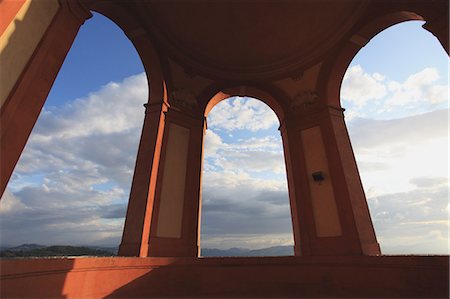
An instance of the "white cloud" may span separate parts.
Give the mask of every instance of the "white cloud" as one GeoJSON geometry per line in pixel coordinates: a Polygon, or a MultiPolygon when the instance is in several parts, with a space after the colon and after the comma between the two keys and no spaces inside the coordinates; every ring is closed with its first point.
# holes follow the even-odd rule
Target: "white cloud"
{"type": "Polygon", "coordinates": [[[380,120],[358,119],[349,123],[349,131],[375,228],[383,253],[390,254],[411,254],[427,253],[444,254],[448,253],[448,230],[449,226],[448,215],[448,109],[445,109],[400,119],[390,120],[380,120]]]}
{"type": "Polygon", "coordinates": [[[216,133],[210,129],[206,129],[206,134],[204,138],[204,153],[205,157],[214,157],[217,155],[217,151],[225,146],[225,145],[222,141],[221,137],[216,133]]]}
{"type": "Polygon", "coordinates": [[[272,135],[268,135],[261,137],[248,137],[244,139],[239,139],[236,143],[228,144],[227,148],[231,150],[240,151],[252,151],[256,150],[263,151],[273,151],[280,152],[283,150],[280,135],[277,133],[272,132],[272,135]]]}
{"type": "Polygon", "coordinates": [[[1,228],[2,242],[8,244],[14,244],[30,242],[50,244],[84,244],[91,245],[100,244],[109,245],[119,242],[125,214],[125,210],[144,113],[142,104],[146,102],[148,95],[145,73],[128,78],[118,83],[112,82],[85,97],[59,108],[44,109],[40,116],[16,168],[0,205],[0,211],[3,215],[1,228]]]}
{"type": "Polygon", "coordinates": [[[21,211],[26,207],[10,190],[6,189],[1,199],[2,205],[0,211],[0,215],[9,214],[14,214],[21,211]]]}
{"type": "Polygon", "coordinates": [[[384,97],[387,93],[385,85],[380,81],[384,81],[384,76],[376,73],[372,75],[365,73],[360,65],[356,65],[349,68],[346,73],[344,77],[341,92],[341,97],[346,100],[352,103],[358,107],[362,107],[370,100],[378,100],[384,97]]]}
{"type": "Polygon", "coordinates": [[[448,110],[439,110],[428,113],[396,120],[376,120],[358,119],[349,124],[349,132],[365,189],[375,191],[379,195],[398,192],[408,192],[416,187],[409,181],[416,177],[448,177],[448,110]]]}
{"type": "Polygon", "coordinates": [[[375,73],[371,76],[377,81],[384,81],[386,77],[383,75],[379,73],[375,73]]]}
{"type": "Polygon", "coordinates": [[[286,182],[272,179],[257,179],[244,172],[231,172],[226,170],[204,173],[201,236],[203,246],[213,248],[227,248],[231,247],[258,248],[279,245],[292,245],[292,228],[289,203],[286,182]]]}
{"type": "Polygon", "coordinates": [[[448,85],[440,85],[435,82],[438,81],[439,77],[437,70],[430,68],[426,68],[421,71],[408,77],[402,84],[391,80],[389,90],[392,92],[386,99],[383,106],[380,111],[389,111],[396,107],[404,107],[409,109],[413,109],[419,106],[426,105],[424,106],[432,107],[438,104],[448,102],[448,85]]]}
{"type": "Polygon", "coordinates": [[[341,94],[343,105],[347,106],[346,118],[351,139],[378,239],[384,254],[418,254],[423,253],[448,254],[448,231],[449,225],[448,212],[448,109],[434,110],[448,107],[448,85],[439,84],[439,75],[436,69],[426,68],[410,76],[403,82],[396,82],[378,74],[368,74],[359,66],[354,66],[348,70],[344,80],[341,94]],[[368,118],[394,118],[389,120],[376,120],[368,118]]]}
{"type": "Polygon", "coordinates": [[[205,164],[203,176],[203,203],[202,214],[201,243],[203,247],[216,248],[243,247],[252,249],[280,245],[292,245],[293,241],[290,211],[281,138],[274,125],[278,123],[275,114],[264,104],[252,99],[246,101],[238,98],[224,101],[220,103],[213,109],[208,117],[209,128],[206,133],[205,144],[205,164]],[[221,133],[222,128],[227,131],[221,133]],[[266,131],[269,127],[273,130],[266,131]]]}
{"type": "MultiPolygon", "coordinates": [[[[99,91],[62,108],[43,111],[0,205],[2,244],[10,244],[30,242],[53,244],[118,244],[122,229],[132,172],[144,111],[142,106],[147,97],[145,76],[141,74],[117,83],[108,84],[99,91]]],[[[253,248],[292,244],[292,230],[281,140],[279,134],[265,129],[275,129],[278,122],[275,115],[268,107],[256,100],[239,98],[221,103],[211,111],[205,142],[205,171],[203,177],[203,189],[202,238],[203,246],[223,248],[235,246],[253,248]]],[[[394,120],[381,120],[355,119],[349,123],[349,128],[379,240],[385,253],[404,253],[415,247],[420,252],[435,253],[445,251],[448,210],[448,137],[448,110],[440,110],[412,117],[394,120]]],[[[433,71],[427,70],[401,83],[390,81],[385,76],[375,73],[356,85],[373,84],[372,97],[377,97],[378,84],[383,85],[388,95],[401,94],[407,84],[422,82],[421,91],[428,92],[428,103],[438,103],[446,89],[434,83],[433,71]]],[[[364,114],[364,110],[353,109],[356,115],[364,114]]],[[[382,98],[378,103],[387,106],[382,98]]]]}
{"type": "MultiPolygon", "coordinates": [[[[60,108],[45,109],[38,121],[0,205],[0,210],[3,215],[1,230],[2,244],[14,244],[30,242],[52,244],[74,244],[105,245],[118,244],[121,234],[137,145],[144,112],[142,105],[147,97],[145,75],[141,74],[127,79],[119,83],[111,83],[81,99],[60,108]]],[[[221,135],[207,129],[205,141],[205,157],[215,159],[212,164],[224,166],[220,171],[211,170],[205,162],[203,216],[205,221],[212,218],[212,223],[204,230],[205,236],[213,237],[210,232],[221,235],[231,230],[240,235],[239,240],[252,234],[259,235],[257,244],[271,244],[275,241],[266,236],[270,232],[278,234],[289,232],[291,223],[285,178],[253,178],[248,169],[266,173],[274,170],[280,173],[284,166],[280,136],[259,136],[237,139],[232,136],[233,142],[223,142],[221,135]],[[224,207],[224,211],[216,211],[218,206],[224,207]],[[248,219],[249,214],[253,215],[252,219],[248,219]]],[[[247,129],[254,132],[271,127],[278,123],[274,113],[263,104],[255,100],[236,99],[231,105],[233,110],[226,118],[233,125],[227,126],[227,133],[232,135],[235,129],[247,129]]],[[[217,115],[215,108],[210,115],[217,115]]]]}
{"type": "Polygon", "coordinates": [[[379,73],[369,74],[358,64],[349,68],[344,77],[341,90],[341,96],[343,104],[347,109],[346,116],[347,120],[351,120],[357,117],[384,118],[397,118],[433,110],[446,107],[449,100],[449,88],[448,84],[439,83],[440,77],[438,71],[434,68],[426,68],[416,73],[411,75],[403,82],[398,82],[387,78],[379,73]]]}
{"type": "Polygon", "coordinates": [[[144,73],[137,75],[126,78],[122,83],[112,82],[104,86],[98,91],[90,94],[85,98],[77,99],[72,103],[66,105],[59,109],[46,110],[38,122],[39,126],[35,131],[36,135],[33,137],[39,140],[49,138],[69,139],[69,138],[125,132],[142,126],[143,112],[144,111],[142,105],[147,102],[148,92],[146,75],[144,73]]]}
{"type": "Polygon", "coordinates": [[[208,117],[208,126],[213,129],[224,129],[228,131],[239,129],[246,129],[251,131],[255,131],[263,129],[268,129],[278,124],[279,122],[276,116],[268,106],[259,100],[248,98],[235,97],[225,101],[223,101],[219,104],[215,106],[208,117]]]}
{"type": "Polygon", "coordinates": [[[446,178],[415,178],[421,182],[417,189],[407,192],[394,193],[373,197],[368,199],[371,215],[373,220],[379,243],[384,254],[447,254],[450,252],[448,246],[448,231],[449,227],[448,212],[448,185],[446,178]]]}
{"type": "Polygon", "coordinates": [[[279,152],[261,151],[256,150],[254,151],[228,151],[224,150],[223,154],[226,158],[223,159],[218,163],[222,168],[238,170],[250,172],[260,172],[267,171],[277,173],[282,173],[285,169],[283,154],[279,152]]]}
{"type": "Polygon", "coordinates": [[[250,137],[246,139],[239,140],[233,143],[227,143],[223,142],[220,136],[209,128],[206,133],[205,144],[205,152],[206,164],[205,169],[213,169],[211,164],[222,169],[237,172],[273,172],[279,174],[285,172],[285,167],[281,140],[280,136],[250,137]]]}
{"type": "Polygon", "coordinates": [[[217,235],[211,234],[207,235],[207,238],[202,239],[201,246],[205,248],[216,248],[220,249],[239,248],[257,249],[270,247],[273,246],[292,246],[294,242],[293,239],[293,235],[289,233],[279,234],[218,234],[217,235]]]}
{"type": "MultiPolygon", "coordinates": [[[[141,127],[143,121],[144,111],[142,104],[146,102],[147,97],[145,73],[125,79],[122,83],[110,83],[103,87],[98,92],[92,93],[87,97],[80,99],[59,109],[45,110],[39,118],[15,171],[20,175],[38,172],[49,172],[70,173],[82,171],[86,172],[86,178],[94,175],[118,182],[123,187],[129,183],[141,127]]],[[[16,183],[13,179],[12,186],[16,183]]]]}
{"type": "Polygon", "coordinates": [[[439,79],[439,75],[436,69],[432,68],[426,68],[421,71],[417,73],[410,75],[407,79],[403,84],[405,88],[410,89],[421,88],[426,87],[433,83],[439,79]]]}

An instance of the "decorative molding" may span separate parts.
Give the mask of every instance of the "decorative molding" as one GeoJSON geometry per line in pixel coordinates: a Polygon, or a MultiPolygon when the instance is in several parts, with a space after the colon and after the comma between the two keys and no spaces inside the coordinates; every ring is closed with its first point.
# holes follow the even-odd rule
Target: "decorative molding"
{"type": "Polygon", "coordinates": [[[167,103],[163,102],[159,102],[161,103],[147,103],[143,104],[143,105],[145,109],[145,114],[148,114],[156,112],[166,111],[168,106],[167,103]]]}
{"type": "Polygon", "coordinates": [[[308,91],[302,91],[297,94],[293,99],[291,103],[291,107],[294,112],[300,112],[305,110],[316,105],[319,101],[319,97],[317,93],[314,91],[306,90],[308,91]]]}
{"type": "Polygon", "coordinates": [[[172,92],[170,101],[171,105],[177,107],[181,109],[186,109],[191,111],[196,109],[198,105],[196,98],[196,96],[189,90],[182,88],[172,91],[172,92]]]}
{"type": "Polygon", "coordinates": [[[302,70],[300,71],[298,71],[294,73],[290,76],[291,79],[295,81],[299,81],[303,78],[304,74],[304,71],[302,70]]]}

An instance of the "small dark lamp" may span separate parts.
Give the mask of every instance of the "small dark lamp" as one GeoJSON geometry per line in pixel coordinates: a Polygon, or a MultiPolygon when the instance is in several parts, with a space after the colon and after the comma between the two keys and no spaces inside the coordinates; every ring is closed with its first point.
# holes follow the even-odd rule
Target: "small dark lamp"
{"type": "Polygon", "coordinates": [[[320,182],[324,180],[324,177],[323,172],[320,171],[312,173],[313,180],[316,182],[320,182]]]}

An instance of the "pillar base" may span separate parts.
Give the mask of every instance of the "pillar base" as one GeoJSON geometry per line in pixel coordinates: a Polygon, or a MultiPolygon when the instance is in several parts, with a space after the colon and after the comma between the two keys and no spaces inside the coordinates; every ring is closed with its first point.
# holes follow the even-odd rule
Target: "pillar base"
{"type": "Polygon", "coordinates": [[[118,254],[119,256],[140,257],[146,257],[148,252],[148,244],[132,243],[127,243],[123,244],[122,242],[119,247],[118,254]]]}
{"type": "Polygon", "coordinates": [[[152,237],[150,239],[148,255],[150,257],[199,257],[199,247],[185,240],[177,238],[172,238],[152,237]]]}

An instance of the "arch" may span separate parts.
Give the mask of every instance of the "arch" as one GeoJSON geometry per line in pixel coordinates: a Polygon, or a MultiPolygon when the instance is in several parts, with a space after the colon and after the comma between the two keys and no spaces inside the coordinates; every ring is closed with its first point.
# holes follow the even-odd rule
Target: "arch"
{"type": "MultiPolygon", "coordinates": [[[[289,97],[282,91],[276,87],[267,83],[263,86],[251,83],[224,83],[222,82],[211,85],[205,89],[199,98],[199,111],[205,120],[211,110],[219,103],[224,100],[234,97],[248,97],[256,99],[267,105],[275,114],[281,128],[289,114],[290,104],[289,97]]],[[[292,233],[294,241],[294,246],[299,246],[300,242],[300,235],[297,223],[297,218],[294,214],[295,199],[291,195],[293,187],[292,182],[288,177],[293,175],[287,170],[291,168],[292,160],[289,155],[291,154],[288,148],[288,143],[286,134],[281,133],[281,139],[283,150],[284,165],[287,178],[287,185],[291,219],[292,223],[292,233]]],[[[203,155],[201,156],[202,161],[200,171],[203,172],[203,155]]],[[[201,150],[203,153],[203,148],[204,136],[201,141],[202,145],[201,150]]]]}
{"type": "Polygon", "coordinates": [[[164,136],[166,132],[166,115],[169,105],[168,90],[170,86],[168,82],[169,74],[168,63],[157,51],[147,33],[130,14],[121,9],[119,4],[103,1],[96,1],[90,4],[90,9],[106,16],[122,29],[127,37],[131,40],[143,64],[146,73],[149,90],[149,97],[147,102],[143,127],[136,160],[124,228],[119,249],[119,255],[126,256],[148,256],[151,233],[150,227],[153,219],[153,207],[147,204],[147,199],[152,202],[155,198],[157,181],[164,136]]]}
{"type": "MultiPolygon", "coordinates": [[[[397,24],[382,31],[361,50],[355,56],[346,72],[341,93],[341,104],[347,108],[346,121],[350,137],[353,142],[355,155],[376,232],[383,252],[389,254],[433,254],[448,253],[445,237],[445,227],[431,226],[439,214],[434,209],[435,205],[445,206],[448,200],[437,191],[440,185],[430,180],[422,185],[416,183],[427,177],[432,177],[438,180],[447,176],[445,164],[448,138],[446,130],[448,105],[446,98],[447,88],[432,96],[423,91],[446,86],[446,66],[448,58],[436,39],[422,27],[424,21],[408,21],[397,24]],[[367,78],[371,79],[383,90],[376,95],[370,92],[370,88],[364,88],[367,78]],[[416,206],[425,198],[432,198],[434,205],[425,204],[416,210],[416,206]],[[410,79],[422,75],[424,79],[415,81],[410,79]],[[384,137],[369,143],[377,135],[384,137]],[[428,193],[424,186],[433,190],[433,194],[428,193]],[[392,88],[392,84],[398,84],[398,89],[392,88]],[[374,167],[377,162],[380,162],[378,170],[374,167]],[[348,90],[359,91],[352,94],[348,90]]],[[[439,218],[446,217],[444,211],[439,218]]]]}
{"type": "MultiPolygon", "coordinates": [[[[49,22],[37,38],[38,43],[34,47],[30,48],[31,52],[26,58],[26,62],[14,84],[14,88],[8,94],[0,109],[1,122],[0,131],[1,140],[0,145],[2,172],[0,183],[0,194],[3,194],[10,177],[23,149],[61,66],[75,38],[80,27],[91,15],[89,11],[77,2],[66,1],[47,2],[56,4],[57,8],[50,17],[49,22]]],[[[13,31],[10,39],[19,38],[13,35],[24,33],[29,34],[32,30],[30,25],[22,27],[21,31],[13,31]]],[[[25,18],[30,18],[30,10],[35,10],[36,6],[30,5],[25,14],[25,18]]]]}
{"type": "MultiPolygon", "coordinates": [[[[46,116],[51,115],[58,117],[62,115],[66,123],[55,121],[43,130],[42,123],[40,129],[34,131],[35,136],[47,136],[49,141],[46,153],[50,157],[54,158],[61,152],[67,153],[76,158],[73,159],[65,157],[61,159],[61,165],[55,166],[53,159],[41,159],[46,160],[45,165],[37,163],[36,169],[24,174],[26,176],[35,175],[36,172],[41,173],[44,179],[49,178],[50,184],[52,191],[49,192],[49,198],[53,198],[53,202],[56,202],[55,195],[50,194],[61,194],[59,198],[70,198],[71,192],[64,189],[62,181],[65,176],[77,180],[84,181],[81,176],[85,175],[89,172],[82,171],[78,173],[72,170],[71,166],[77,166],[81,169],[83,168],[78,166],[89,160],[91,161],[94,169],[91,173],[96,173],[97,181],[106,181],[107,186],[103,189],[103,187],[91,182],[82,184],[68,184],[76,193],[72,200],[76,202],[80,200],[84,194],[91,194],[91,196],[85,196],[85,198],[89,197],[94,198],[98,191],[102,189],[108,192],[115,186],[125,191],[124,193],[129,192],[129,184],[131,180],[131,174],[127,171],[133,166],[125,156],[119,155],[114,164],[126,166],[117,168],[120,171],[114,171],[125,179],[123,185],[120,178],[110,176],[111,172],[103,172],[102,167],[106,165],[96,158],[85,154],[89,151],[95,154],[98,150],[110,157],[115,153],[109,152],[112,155],[108,155],[108,150],[104,151],[105,146],[101,146],[103,141],[107,148],[122,152],[130,148],[133,153],[137,148],[137,144],[142,123],[139,119],[143,119],[144,115],[142,107],[142,103],[148,99],[145,78],[143,74],[136,76],[124,81],[125,84],[120,84],[123,86],[129,82],[133,82],[132,85],[134,91],[136,86],[142,86],[142,92],[137,93],[138,97],[128,93],[121,93],[117,91],[115,83],[109,83],[102,87],[99,85],[112,80],[117,82],[117,78],[123,79],[132,73],[133,75],[137,72],[142,73],[142,64],[128,38],[118,28],[116,24],[106,17],[100,14],[96,14],[96,21],[87,22],[83,31],[78,34],[79,38],[75,42],[72,47],[72,54],[66,58],[67,62],[59,73],[60,77],[66,78],[55,83],[52,88],[63,85],[66,86],[75,85],[73,79],[78,80],[87,70],[92,70],[92,67],[96,68],[100,65],[104,66],[99,73],[104,75],[101,82],[94,80],[95,84],[85,84],[90,88],[70,98],[72,100],[79,98],[77,103],[85,103],[77,108],[66,102],[58,102],[58,106],[62,108],[53,110],[48,108],[47,113],[41,113],[40,119],[45,121],[46,116]],[[81,118],[84,123],[90,123],[93,119],[97,120],[102,118],[104,114],[107,120],[112,118],[105,115],[117,112],[117,106],[128,107],[132,106],[133,113],[127,114],[126,119],[137,114],[136,122],[130,126],[123,129],[118,129],[115,133],[119,132],[119,135],[111,135],[110,132],[105,132],[100,128],[94,125],[90,126],[87,130],[83,130],[82,135],[75,133],[73,135],[76,146],[64,144],[58,134],[58,131],[71,133],[77,131],[77,125],[80,119],[80,115],[86,115],[92,113],[93,117],[81,118]],[[115,45],[126,45],[120,48],[119,55],[115,56],[128,62],[133,61],[137,68],[132,69],[132,72],[118,72],[119,76],[111,77],[111,73],[105,71],[116,69],[114,65],[116,59],[112,59],[108,54],[101,59],[102,54],[108,48],[104,46],[109,45],[112,39],[115,45]],[[86,92],[91,91],[97,95],[97,100],[92,101],[93,97],[86,92]],[[63,175],[59,173],[55,175],[56,169],[64,169],[64,173],[69,173],[63,175]],[[84,43],[88,35],[94,41],[90,43],[84,43]],[[113,96],[105,96],[104,90],[108,92],[113,90],[113,96]],[[94,106],[107,108],[92,112],[94,106]],[[96,28],[102,28],[103,37],[102,39],[96,28]],[[75,74],[75,76],[67,80],[67,73],[75,74]],[[96,138],[90,139],[85,137],[91,135],[96,135],[96,138]],[[78,60],[81,58],[84,60],[77,63],[71,63],[78,60]],[[52,135],[52,129],[49,133],[49,128],[56,128],[52,135]],[[118,139],[117,136],[122,137],[120,143],[117,143],[118,139]],[[129,128],[134,128],[134,132],[128,131],[129,128]],[[103,43],[97,39],[105,40],[107,43],[103,43]],[[86,57],[83,53],[93,54],[86,57]],[[126,145],[121,150],[120,145],[126,145]],[[100,102],[98,98],[103,98],[100,102]],[[106,106],[101,104],[106,102],[106,106]],[[82,113],[77,115],[77,111],[82,113]],[[95,189],[95,192],[89,192],[95,189]],[[95,89],[91,89],[94,85],[95,89]],[[70,109],[66,109],[69,105],[70,109]],[[49,166],[48,170],[45,166],[49,166]],[[82,96],[81,99],[78,95],[82,96]],[[65,124],[70,126],[64,126],[65,124]],[[98,63],[96,64],[98,58],[98,63]]],[[[60,221],[50,220],[52,214],[48,214],[42,218],[42,223],[48,223],[56,224],[60,221]]],[[[127,195],[123,194],[115,198],[122,202],[122,204],[128,200],[127,195]]],[[[42,189],[43,183],[38,182],[35,191],[37,196],[42,189]]],[[[123,215],[118,214],[110,219],[120,219],[121,223],[117,222],[119,227],[123,222],[123,215]]],[[[35,163],[29,164],[30,160],[24,159],[22,165],[34,165],[35,163]]],[[[102,219],[100,214],[92,213],[93,218],[102,219]]],[[[47,101],[48,107],[52,105],[50,97],[47,101]]],[[[24,173],[18,166],[16,173],[24,173]]],[[[84,206],[91,204],[94,202],[85,202],[84,206]]],[[[29,199],[30,196],[23,195],[24,199],[29,199]]],[[[67,220],[63,220],[59,223],[64,224],[67,220]]],[[[63,87],[62,92],[64,93],[67,89],[63,87]]],[[[16,189],[20,191],[24,189],[20,187],[16,189]]],[[[64,236],[57,233],[54,236],[64,236]]],[[[84,241],[78,235],[78,240],[84,241]]],[[[73,242],[73,241],[66,239],[66,242],[73,242]]],[[[37,157],[35,154],[28,157],[37,157]]],[[[114,234],[120,233],[117,229],[114,234]]],[[[95,233],[90,236],[99,236],[95,233]]],[[[79,229],[74,232],[79,234],[79,229]]],[[[125,213],[122,209],[119,213],[125,213]]],[[[29,214],[31,220],[33,214],[29,214]]],[[[36,148],[36,143],[34,143],[34,148],[36,148]]],[[[52,213],[51,209],[47,212],[52,213]]],[[[87,77],[93,77],[87,74],[87,77]]],[[[34,160],[38,161],[39,157],[34,160]]],[[[59,98],[54,96],[51,98],[59,98]]],[[[29,207],[33,207],[32,203],[29,207]]],[[[50,242],[44,238],[46,242],[50,242]]]]}
{"type": "Polygon", "coordinates": [[[125,34],[130,40],[135,48],[143,64],[147,78],[149,90],[149,95],[148,104],[157,104],[162,101],[167,103],[168,99],[167,85],[166,81],[167,69],[163,67],[162,59],[156,50],[151,40],[147,37],[146,33],[133,17],[118,7],[118,5],[111,2],[101,1],[91,2],[89,6],[90,10],[100,13],[109,19],[122,29],[125,34]]]}
{"type": "MultiPolygon", "coordinates": [[[[284,156],[288,153],[284,150],[281,133],[277,129],[280,125],[280,118],[268,104],[260,98],[246,96],[242,97],[228,96],[223,92],[219,92],[209,102],[206,109],[205,117],[209,116],[208,121],[213,121],[213,115],[218,116],[223,112],[232,111],[236,113],[226,118],[233,123],[240,119],[239,112],[234,110],[237,104],[248,113],[247,109],[260,112],[234,126],[229,127],[223,121],[215,123],[213,127],[208,126],[208,132],[203,138],[201,197],[200,203],[202,212],[199,230],[200,244],[208,244],[201,246],[203,257],[203,250],[210,248],[212,244],[219,244],[212,240],[220,239],[222,244],[216,246],[235,247],[268,247],[293,245],[293,235],[291,205],[288,193],[286,161],[284,156]],[[259,209],[268,209],[269,205],[281,210],[277,217],[262,211],[243,217],[240,208],[259,209]],[[270,139],[270,145],[266,144],[260,147],[242,149],[241,144],[247,144],[250,140],[266,142],[270,139]],[[270,126],[259,127],[257,119],[263,119],[258,117],[259,113],[264,113],[264,119],[270,114],[270,126]],[[221,141],[219,146],[214,146],[214,151],[209,151],[208,143],[217,138],[221,141]],[[208,210],[218,204],[228,206],[224,211],[208,210]],[[271,196],[270,204],[265,200],[266,196],[271,196]],[[247,243],[252,238],[253,244],[247,243]]],[[[267,253],[271,255],[293,255],[292,247],[283,247],[281,252],[267,253]]],[[[269,96],[258,90],[252,90],[252,95],[257,92],[269,96]]],[[[252,253],[243,252],[239,254],[247,255],[252,253]]],[[[241,94],[249,93],[241,90],[241,94]]],[[[258,254],[264,255],[263,251],[258,254]]]]}
{"type": "MultiPolygon", "coordinates": [[[[376,35],[389,27],[402,22],[414,20],[427,21],[427,18],[412,11],[406,10],[402,10],[382,15],[374,18],[359,30],[355,30],[344,43],[337,55],[333,56],[326,62],[320,75],[320,89],[324,95],[324,98],[328,104],[336,107],[340,107],[340,90],[344,75],[351,62],[358,52],[376,35]]],[[[441,37],[435,34],[436,38],[440,41],[443,46],[447,43],[441,37]]],[[[422,26],[427,29],[427,22],[422,26]]]]}
{"type": "Polygon", "coordinates": [[[283,124],[285,117],[288,113],[289,105],[289,101],[288,96],[278,89],[268,84],[263,87],[252,84],[221,84],[217,85],[212,85],[207,88],[199,98],[199,108],[203,116],[206,118],[209,113],[215,105],[224,100],[233,96],[250,97],[258,99],[270,107],[275,113],[280,123],[283,124]]]}
{"type": "Polygon", "coordinates": [[[61,5],[34,52],[32,57],[16,83],[15,89],[11,91],[6,102],[1,107],[2,124],[1,129],[2,159],[2,174],[0,192],[2,194],[23,149],[56,77],[81,25],[91,16],[90,10],[96,11],[108,18],[121,28],[133,44],[140,57],[146,72],[149,89],[149,96],[148,103],[161,105],[167,101],[167,90],[164,70],[161,63],[161,59],[152,43],[145,33],[138,25],[133,18],[111,2],[95,1],[83,4],[66,0],[60,1],[61,5]],[[23,128],[17,132],[16,127],[23,128]]]}

